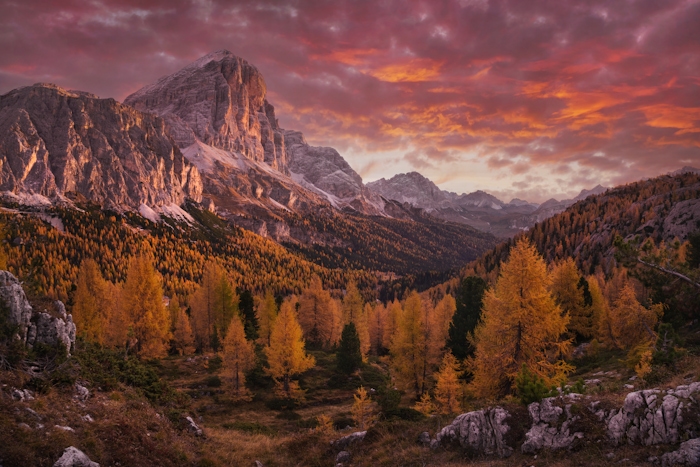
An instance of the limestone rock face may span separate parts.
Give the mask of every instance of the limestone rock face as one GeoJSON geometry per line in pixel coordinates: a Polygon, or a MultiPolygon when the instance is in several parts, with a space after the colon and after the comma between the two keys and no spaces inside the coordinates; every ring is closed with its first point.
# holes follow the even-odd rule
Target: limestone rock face
{"type": "Polygon", "coordinates": [[[576,439],[583,438],[584,434],[580,432],[571,433],[571,425],[580,418],[571,414],[571,404],[561,398],[544,398],[541,402],[534,402],[529,405],[528,409],[532,424],[525,436],[525,441],[521,447],[522,453],[534,453],[544,448],[555,450],[570,448],[576,439]],[[559,401],[564,407],[554,404],[559,401]],[[562,422],[562,415],[565,415],[562,422]]]}
{"type": "Polygon", "coordinates": [[[66,313],[65,308],[62,302],[56,301],[55,305],[57,317],[45,312],[35,312],[29,303],[19,281],[15,276],[8,271],[0,271],[0,299],[7,312],[6,318],[11,326],[17,326],[17,334],[22,342],[31,347],[39,343],[54,346],[62,343],[69,353],[75,348],[76,328],[71,315],[66,313]]]}
{"type": "Polygon", "coordinates": [[[505,409],[498,407],[461,414],[456,417],[451,424],[441,429],[436,436],[437,442],[444,445],[446,442],[453,441],[459,442],[462,447],[469,448],[481,454],[496,454],[500,457],[509,457],[513,452],[513,448],[507,445],[505,437],[510,428],[506,422],[510,415],[505,409]]]}
{"type": "Polygon", "coordinates": [[[152,115],[144,114],[110,99],[100,99],[86,93],[68,91],[51,84],[37,84],[14,90],[0,97],[0,190],[18,194],[22,193],[57,198],[74,191],[108,208],[137,208],[142,204],[157,206],[182,203],[186,197],[200,201],[202,185],[197,169],[185,159],[166,132],[163,120],[152,115]]]}
{"type": "Polygon", "coordinates": [[[682,465],[692,467],[700,467],[700,438],[696,438],[687,441],[681,444],[679,449],[676,451],[664,454],[661,458],[662,464],[663,467],[668,467],[682,465]]]}
{"type": "Polygon", "coordinates": [[[143,111],[151,112],[164,118],[171,134],[178,145],[183,148],[190,146],[197,140],[219,149],[240,153],[253,160],[263,162],[284,173],[287,166],[284,136],[279,128],[273,106],[265,100],[267,89],[262,75],[253,65],[225,50],[221,50],[203,57],[174,74],[167,76],[127,97],[125,103],[143,111]]]}

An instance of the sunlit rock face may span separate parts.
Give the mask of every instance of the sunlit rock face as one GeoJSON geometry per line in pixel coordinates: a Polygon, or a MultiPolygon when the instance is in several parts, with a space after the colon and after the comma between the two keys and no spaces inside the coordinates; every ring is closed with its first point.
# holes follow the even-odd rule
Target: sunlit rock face
{"type": "Polygon", "coordinates": [[[183,148],[190,146],[197,140],[212,147],[242,154],[252,160],[265,163],[283,173],[287,173],[287,160],[283,133],[279,127],[273,107],[266,100],[267,87],[262,75],[253,65],[224,49],[204,56],[181,70],[139,90],[125,99],[125,103],[139,110],[155,113],[165,119],[170,133],[178,145],[183,148]]]}
{"type": "Polygon", "coordinates": [[[0,191],[16,194],[29,194],[49,198],[60,198],[70,192],[80,193],[87,198],[106,207],[118,209],[135,209],[142,204],[157,206],[183,203],[186,198],[201,201],[202,184],[198,170],[188,162],[166,132],[164,121],[156,116],[145,114],[110,99],[101,99],[87,93],[66,90],[51,84],[38,84],[14,90],[0,97],[0,191]]]}

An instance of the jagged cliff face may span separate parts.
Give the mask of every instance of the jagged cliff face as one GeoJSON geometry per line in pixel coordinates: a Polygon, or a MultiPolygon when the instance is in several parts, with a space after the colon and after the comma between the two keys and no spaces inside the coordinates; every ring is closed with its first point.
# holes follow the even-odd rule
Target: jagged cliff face
{"type": "Polygon", "coordinates": [[[252,160],[265,163],[283,173],[287,173],[287,160],[283,133],[279,128],[272,105],[265,99],[267,87],[261,74],[254,66],[227,51],[223,50],[205,56],[174,74],[167,76],[127,97],[125,103],[139,110],[155,113],[165,119],[170,133],[181,149],[190,146],[197,140],[212,147],[239,153],[252,160]]]}
{"type": "Polygon", "coordinates": [[[202,184],[198,170],[185,158],[166,132],[163,119],[143,113],[110,99],[101,99],[87,93],[67,91],[54,85],[37,84],[14,90],[0,97],[0,191],[37,194],[51,198],[61,197],[70,192],[76,192],[106,207],[121,209],[128,208],[136,209],[142,204],[153,206],[180,204],[187,198],[201,201],[202,184]]]}

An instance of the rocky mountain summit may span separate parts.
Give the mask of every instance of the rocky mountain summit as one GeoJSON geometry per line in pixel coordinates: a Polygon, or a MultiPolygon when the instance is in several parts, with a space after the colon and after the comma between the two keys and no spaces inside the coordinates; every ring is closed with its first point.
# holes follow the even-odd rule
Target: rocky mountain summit
{"type": "Polygon", "coordinates": [[[599,185],[590,190],[582,190],[577,197],[560,201],[552,199],[540,205],[515,198],[507,204],[490,194],[480,190],[472,193],[458,194],[442,190],[430,180],[415,171],[405,174],[398,174],[388,180],[383,178],[367,184],[368,188],[388,200],[394,200],[425,210],[433,216],[450,221],[469,225],[480,230],[502,237],[510,237],[523,230],[527,230],[536,223],[563,211],[572,204],[591,195],[602,193],[607,189],[599,185]]]}
{"type": "Polygon", "coordinates": [[[300,212],[320,204],[330,204],[337,208],[348,208],[366,214],[382,215],[382,201],[365,188],[360,177],[334,149],[309,146],[300,132],[284,130],[279,127],[274,108],[266,99],[267,88],[263,77],[257,68],[225,49],[204,56],[181,70],[139,90],[126,98],[125,103],[143,111],[154,113],[165,120],[168,130],[185,154],[200,170],[205,177],[204,192],[216,200],[218,205],[235,214],[267,217],[272,222],[281,209],[300,212]]]}
{"type": "Polygon", "coordinates": [[[69,193],[78,193],[106,207],[117,209],[136,209],[143,204],[155,207],[182,204],[186,198],[201,201],[202,184],[198,170],[187,161],[166,131],[164,121],[156,116],[145,114],[111,99],[101,99],[84,92],[68,91],[51,84],[37,84],[12,91],[0,97],[0,190],[15,195],[37,195],[51,199],[62,198],[69,193]]]}

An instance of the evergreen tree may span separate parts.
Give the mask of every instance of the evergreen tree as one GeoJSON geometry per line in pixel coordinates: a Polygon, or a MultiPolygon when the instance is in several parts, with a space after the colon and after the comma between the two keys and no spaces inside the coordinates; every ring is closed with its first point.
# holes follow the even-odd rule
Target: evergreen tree
{"type": "Polygon", "coordinates": [[[244,321],[244,326],[246,337],[249,340],[255,341],[258,337],[258,322],[255,310],[255,301],[252,293],[248,290],[240,290],[239,288],[238,293],[240,298],[239,303],[239,309],[244,321]]]}
{"type": "Polygon", "coordinates": [[[292,397],[296,390],[296,386],[291,379],[294,375],[304,372],[316,365],[313,357],[306,354],[302,330],[297,321],[294,306],[290,301],[284,301],[281,309],[275,320],[270,337],[270,345],[264,349],[268,362],[267,372],[275,379],[286,397],[292,397]]]}
{"type": "Polygon", "coordinates": [[[345,296],[343,300],[343,312],[344,324],[354,323],[358,335],[360,339],[363,361],[367,356],[371,346],[369,334],[369,329],[367,315],[365,314],[364,303],[355,283],[351,281],[348,283],[345,296]]]}
{"type": "Polygon", "coordinates": [[[472,333],[480,320],[483,304],[483,299],[487,286],[486,282],[481,278],[477,276],[468,276],[463,279],[461,283],[456,302],[456,309],[448,330],[447,346],[451,352],[457,359],[462,360],[473,354],[474,349],[467,338],[468,334],[472,333]]]}
{"type": "Polygon", "coordinates": [[[362,361],[360,342],[354,323],[350,322],[344,326],[337,352],[337,365],[338,371],[347,374],[351,374],[360,368],[362,361]]]}
{"type": "Polygon", "coordinates": [[[551,281],[544,261],[527,239],[520,239],[511,250],[509,259],[502,264],[500,274],[494,289],[486,292],[484,298],[484,307],[481,320],[475,331],[473,341],[475,348],[474,357],[470,359],[470,368],[473,374],[472,388],[479,397],[503,396],[512,392],[515,380],[523,364],[533,373],[544,379],[546,385],[559,383],[572,368],[559,356],[567,355],[571,342],[562,338],[569,320],[556,304],[548,289],[551,281]]]}

